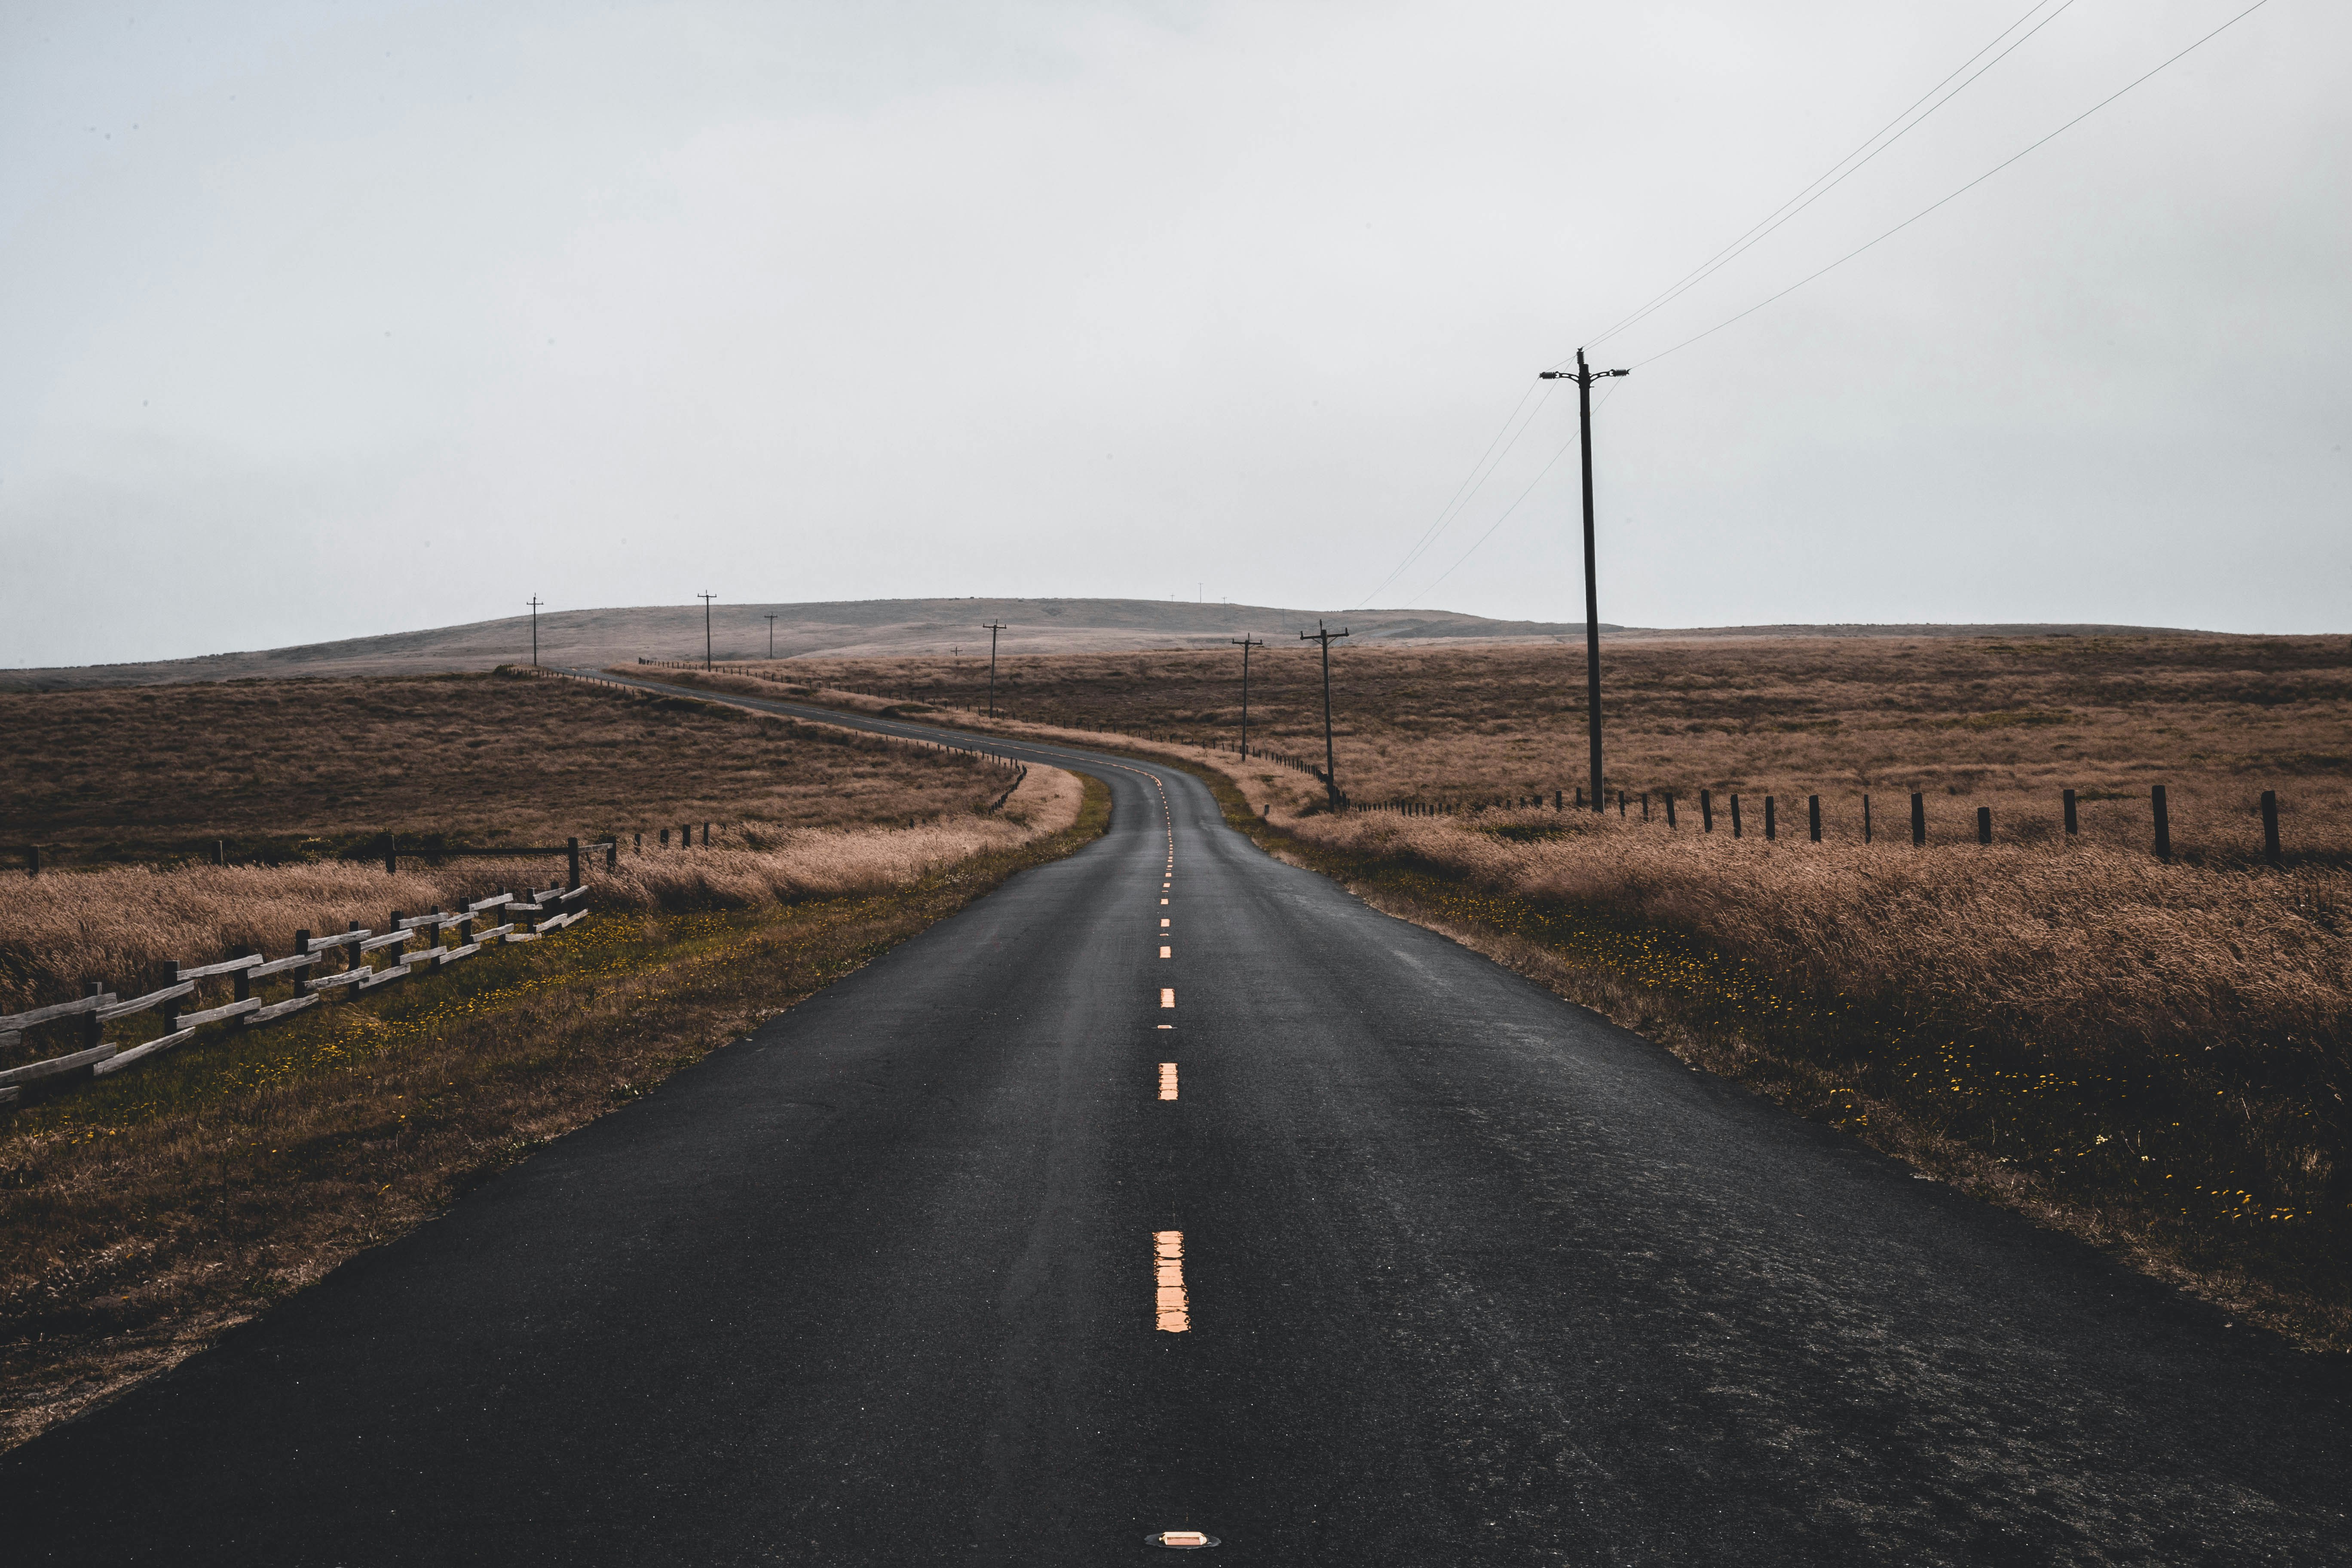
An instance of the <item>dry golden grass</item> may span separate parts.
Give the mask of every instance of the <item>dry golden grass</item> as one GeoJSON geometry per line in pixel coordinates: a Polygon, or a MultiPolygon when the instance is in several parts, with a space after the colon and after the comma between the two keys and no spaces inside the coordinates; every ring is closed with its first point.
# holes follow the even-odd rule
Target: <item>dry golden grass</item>
{"type": "MultiPolygon", "coordinates": [[[[2061,837],[2060,791],[2077,789],[2085,839],[2136,850],[2149,844],[2148,785],[2167,784],[2180,858],[2238,865],[2260,854],[2259,793],[2276,789],[2289,855],[2352,863],[2352,637],[2073,637],[2036,640],[1802,638],[1603,644],[1609,790],[1675,794],[1695,809],[1699,790],[1740,795],[1759,823],[1766,794],[1801,836],[1807,795],[1822,796],[1825,837],[1859,839],[1862,795],[1871,793],[1877,836],[1907,837],[1908,793],[1927,793],[1931,842],[1973,842],[1977,806],[1991,807],[1997,843],[2046,843],[2061,837]]],[[[1585,779],[1581,646],[1416,649],[1339,647],[1332,664],[1339,781],[1356,802],[1473,803],[1576,789],[1585,779]]],[[[1009,658],[999,662],[999,712],[1040,724],[1233,741],[1240,721],[1239,649],[1009,658]]],[[[798,659],[736,668],[969,710],[985,704],[987,662],[971,659],[798,659]]],[[[1320,669],[1311,648],[1275,646],[1253,655],[1250,722],[1255,740],[1320,761],[1320,669]]]]}
{"type": "MultiPolygon", "coordinates": [[[[354,922],[383,931],[390,912],[450,908],[503,888],[561,881],[562,858],[466,861],[464,847],[619,834],[624,847],[612,874],[591,858],[595,908],[732,908],[901,886],[950,860],[1024,842],[1036,822],[1066,809],[1076,782],[1045,770],[998,810],[1011,776],[986,763],[686,699],[638,699],[562,680],[487,677],[270,683],[0,697],[0,717],[19,726],[5,763],[12,782],[0,834],[69,847],[43,877],[0,876],[0,1013],[68,999],[94,977],[126,995],[159,984],[165,960],[198,965],[251,948],[282,956],[299,928],[324,935],[354,922]],[[445,847],[451,859],[404,860],[396,876],[373,860],[375,833],[396,824],[404,842],[445,847]],[[188,758],[177,788],[118,764],[131,754],[188,758]],[[710,826],[711,847],[663,848],[661,824],[710,826]],[[184,851],[224,836],[232,839],[231,866],[206,866],[184,851]],[[123,867],[108,859],[161,847],[161,862],[123,867]]],[[[48,1041],[28,1037],[0,1066],[45,1053],[48,1041]]]]}
{"type": "MultiPolygon", "coordinates": [[[[268,867],[119,867],[11,880],[0,894],[0,1012],[16,1011],[79,995],[81,982],[100,978],[121,995],[142,993],[165,983],[165,963],[201,965],[247,950],[284,957],[298,929],[326,935],[356,924],[389,931],[391,912],[455,909],[525,880],[517,868],[540,869],[534,862],[458,859],[434,866],[416,864],[389,877],[379,864],[330,861],[268,867]]],[[[1066,824],[1076,810],[1078,782],[1057,770],[1034,769],[998,812],[933,817],[908,827],[820,830],[724,822],[714,825],[714,847],[621,851],[614,871],[592,857],[585,870],[595,910],[740,910],[900,888],[974,854],[1013,848],[1066,824]]],[[[0,1052],[0,1068],[51,1054],[57,1041],[43,1033],[0,1052]]],[[[124,1044],[154,1027],[153,1016],[142,1014],[115,1026],[124,1044]]],[[[1013,779],[992,771],[987,776],[1000,793],[1013,779]]]]}
{"type": "Polygon", "coordinates": [[[272,862],[367,853],[373,837],[392,830],[407,845],[496,847],[644,834],[706,820],[737,823],[751,833],[884,825],[971,812],[1003,789],[994,772],[951,754],[911,750],[829,727],[801,725],[685,700],[635,700],[571,681],[494,674],[427,678],[261,681],[41,693],[0,692],[0,848],[42,844],[52,864],[146,863],[211,856],[215,841],[227,839],[231,860],[272,862]]]}

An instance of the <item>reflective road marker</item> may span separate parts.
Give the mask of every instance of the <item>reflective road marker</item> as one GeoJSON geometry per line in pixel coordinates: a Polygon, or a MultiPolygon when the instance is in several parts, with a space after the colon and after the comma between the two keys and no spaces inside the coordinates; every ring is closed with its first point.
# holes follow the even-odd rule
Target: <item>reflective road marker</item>
{"type": "Polygon", "coordinates": [[[1178,1068],[1175,1062],[1163,1062],[1159,1065],[1160,1079],[1158,1100],[1164,1101],[1173,1101],[1178,1100],[1178,1068]]]}
{"type": "Polygon", "coordinates": [[[1189,1331],[1189,1301],[1182,1278],[1182,1234],[1178,1230],[1154,1232],[1156,1293],[1156,1326],[1160,1331],[1181,1332],[1189,1331]]]}

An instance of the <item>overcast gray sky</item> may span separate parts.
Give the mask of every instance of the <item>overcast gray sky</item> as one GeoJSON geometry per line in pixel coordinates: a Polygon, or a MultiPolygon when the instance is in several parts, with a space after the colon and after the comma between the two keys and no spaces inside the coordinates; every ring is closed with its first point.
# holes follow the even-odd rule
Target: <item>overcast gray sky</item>
{"type": "MultiPolygon", "coordinates": [[[[1574,453],[1573,390],[1520,405],[1527,433],[1411,567],[1381,586],[1445,509],[1533,378],[1761,219],[2027,12],[2030,1],[1406,5],[1166,4],[34,4],[0,8],[0,665],[112,662],[424,626],[553,606],[977,594],[1194,596],[1311,605],[1429,605],[1506,616],[1580,619],[1574,453]]],[[[1604,619],[1643,625],[1888,620],[2102,620],[2276,631],[2346,630],[2352,582],[2351,356],[2352,5],[2276,0],[2010,169],[1829,275],[1700,342],[1644,363],[1943,197],[2242,10],[2247,0],[2044,0],[2042,31],[1787,226],[1595,355],[1636,369],[1596,416],[1604,619]]]]}

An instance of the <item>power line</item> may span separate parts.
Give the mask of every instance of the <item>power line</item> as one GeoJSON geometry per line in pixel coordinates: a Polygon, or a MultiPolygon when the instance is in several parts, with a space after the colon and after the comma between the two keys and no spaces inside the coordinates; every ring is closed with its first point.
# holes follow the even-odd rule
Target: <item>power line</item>
{"type": "Polygon", "coordinates": [[[2088,109],[1956,190],[1859,247],[1745,310],[1661,352],[1636,362],[1636,366],[1653,363],[1755,313],[1867,251],[1997,174],[2166,69],[2270,2],[2255,0],[2253,4],[2088,109]]]}
{"type": "MultiPolygon", "coordinates": [[[[1487,541],[1528,497],[1549,471],[1568,452],[1578,445],[1578,438],[1573,437],[1558,449],[1530,482],[1495,521],[1443,573],[1417,591],[1413,597],[1419,598],[1431,593],[1465,563],[1487,541]]],[[[1614,394],[1616,389],[1612,385],[1593,406],[1596,414],[1614,394]]]]}
{"type": "Polygon", "coordinates": [[[1587,348],[1597,346],[1669,303],[1763,240],[1898,142],[2067,10],[2075,0],[2064,0],[2041,21],[1915,118],[1912,113],[2048,4],[2050,0],[2035,0],[2033,6],[1920,98],[1764,219],[1659,295],[1588,342],[1587,348]]]}
{"type": "Polygon", "coordinates": [[[1506,458],[1541,411],[1552,389],[1531,383],[1467,476],[1427,530],[1407,552],[1395,568],[1352,609],[1364,606],[1404,573],[1430,547],[1506,458]],[[1540,393],[1540,399],[1516,433],[1510,433],[1528,398],[1540,393]],[[1503,444],[1506,433],[1511,434],[1508,444],[1503,444]]]}

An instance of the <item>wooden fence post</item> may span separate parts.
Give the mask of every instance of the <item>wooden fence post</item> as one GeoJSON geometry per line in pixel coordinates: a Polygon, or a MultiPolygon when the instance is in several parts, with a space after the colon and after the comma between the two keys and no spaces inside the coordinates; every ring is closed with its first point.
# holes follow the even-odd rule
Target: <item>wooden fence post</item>
{"type": "Polygon", "coordinates": [[[1620,810],[1621,819],[1625,817],[1627,810],[1627,793],[1621,789],[1617,793],[1617,802],[1620,810]]]}
{"type": "MultiPolygon", "coordinates": [[[[167,1035],[177,1032],[179,1009],[177,998],[163,1004],[161,1008],[162,1033],[167,1035]]],[[[176,986],[179,983],[181,966],[175,959],[163,962],[165,988],[176,986]]]]}
{"type": "Polygon", "coordinates": [[[664,827],[659,830],[659,847],[666,850],[669,847],[670,837],[670,831],[667,827],[664,827]]]}
{"type": "Polygon", "coordinates": [[[1702,789],[1700,795],[1703,832],[1711,834],[1713,830],[1711,791],[1702,789]]]}
{"type": "Polygon", "coordinates": [[[606,842],[606,870],[608,874],[614,872],[617,868],[618,842],[616,834],[614,839],[606,842]]]}
{"type": "Polygon", "coordinates": [[[27,847],[27,857],[28,877],[37,878],[41,871],[40,848],[37,844],[27,847]]]}
{"type": "Polygon", "coordinates": [[[1765,803],[1765,836],[1768,841],[1775,840],[1777,837],[1776,823],[1776,797],[1768,794],[1765,803]]]}
{"type": "Polygon", "coordinates": [[[582,886],[581,872],[580,841],[576,835],[567,839],[568,879],[565,885],[567,890],[582,886]]]}
{"type": "Polygon", "coordinates": [[[2171,858],[2171,845],[2169,832],[2168,801],[2166,785],[2157,784],[2151,788],[2151,798],[2156,854],[2160,860],[2168,863],[2171,858]]]}
{"type": "MultiPolygon", "coordinates": [[[[233,1000],[241,1003],[250,999],[252,987],[250,967],[237,970],[233,976],[233,1000]]],[[[233,1026],[240,1030],[246,1027],[247,1015],[241,1015],[234,1020],[233,1026]]],[[[248,950],[242,948],[233,956],[245,957],[248,950]]]]}
{"type": "Polygon", "coordinates": [[[1575,786],[1574,793],[1574,808],[1579,811],[1583,811],[1585,805],[1582,786],[1575,786]]]}
{"type": "Polygon", "coordinates": [[[1737,839],[1742,837],[1742,824],[1740,807],[1740,797],[1736,792],[1729,795],[1733,838],[1737,839]]]}
{"type": "Polygon", "coordinates": [[[1926,841],[1926,816],[1924,806],[1924,793],[1913,792],[1911,795],[1911,822],[1914,847],[1923,847],[1926,841]]]}
{"type": "Polygon", "coordinates": [[[395,837],[393,833],[388,832],[383,836],[383,849],[385,869],[388,876],[396,875],[396,846],[395,837]]]}
{"type": "Polygon", "coordinates": [[[1818,843],[1822,840],[1820,801],[1817,794],[1808,796],[1810,837],[1811,842],[1818,843]]]}
{"type": "Polygon", "coordinates": [[[1664,796],[1666,823],[1670,829],[1674,829],[1677,826],[1675,803],[1675,796],[1668,791],[1664,796]]]}
{"type": "Polygon", "coordinates": [[[2280,864],[2281,849],[2278,825],[2277,796],[2274,791],[2265,790],[2261,795],[2261,810],[2263,830],[2263,852],[2265,860],[2273,865],[2280,864]]]}
{"type": "Polygon", "coordinates": [[[2077,793],[2072,788],[2062,791],[2063,828],[2064,833],[2071,837],[2078,833],[2077,793]]]}
{"type": "Polygon", "coordinates": [[[1978,842],[1981,845],[1990,845],[1991,841],[1991,811],[1990,806],[1979,806],[1977,815],[1978,842]]]}
{"type": "Polygon", "coordinates": [[[1865,792],[1862,797],[1864,841],[1866,845],[1871,844],[1873,832],[1871,796],[1865,792]]]}
{"type": "Polygon", "coordinates": [[[1643,806],[1643,820],[1646,822],[1651,819],[1650,792],[1643,792],[1641,795],[1641,803],[1643,806]]]}
{"type": "MultiPolygon", "coordinates": [[[[103,1027],[98,1015],[95,1008],[81,1016],[82,1049],[91,1049],[100,1045],[103,1027]]],[[[94,998],[103,994],[106,989],[103,980],[92,979],[85,982],[84,996],[94,998]]]]}

